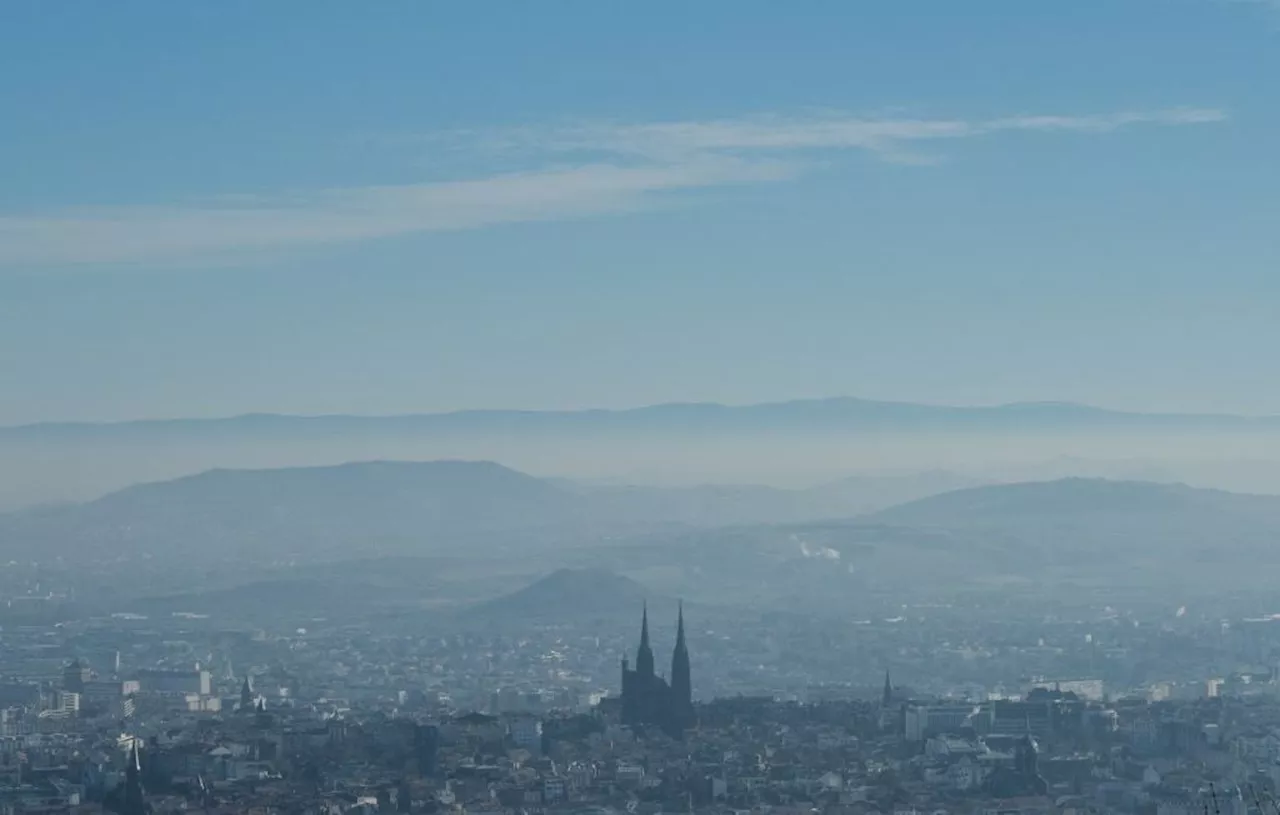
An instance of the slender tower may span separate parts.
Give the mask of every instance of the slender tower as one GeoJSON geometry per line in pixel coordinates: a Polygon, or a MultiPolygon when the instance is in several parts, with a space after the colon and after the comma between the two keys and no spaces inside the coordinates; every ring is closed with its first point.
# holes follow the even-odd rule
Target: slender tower
{"type": "Polygon", "coordinates": [[[646,603],[643,611],[642,622],[641,641],[637,652],[636,665],[636,673],[642,677],[655,677],[655,664],[654,657],[650,642],[646,603]]]}
{"type": "Polygon", "coordinates": [[[886,707],[892,704],[893,698],[893,688],[891,683],[889,671],[886,669],[882,699],[882,704],[886,707]]]}
{"type": "Polygon", "coordinates": [[[676,731],[682,731],[694,725],[694,714],[692,702],[691,672],[689,655],[686,641],[682,601],[679,607],[677,636],[672,658],[671,679],[671,701],[670,720],[676,731]]]}
{"type": "Polygon", "coordinates": [[[691,672],[689,655],[686,642],[682,602],[678,614],[678,623],[676,643],[673,652],[671,672],[671,687],[674,700],[678,708],[691,708],[692,704],[691,672]]]}

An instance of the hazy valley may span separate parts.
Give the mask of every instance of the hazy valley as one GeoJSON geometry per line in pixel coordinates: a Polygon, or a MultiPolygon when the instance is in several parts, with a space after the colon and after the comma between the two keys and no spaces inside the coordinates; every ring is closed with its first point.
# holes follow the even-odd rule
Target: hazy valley
{"type": "Polygon", "coordinates": [[[603,612],[602,597],[617,597],[619,611],[643,596],[690,597],[710,606],[850,616],[888,614],[902,601],[1020,602],[1051,598],[1064,607],[1110,597],[1156,603],[1258,590],[1267,583],[1266,570],[1280,564],[1280,498],[1148,482],[1077,478],[970,486],[971,479],[947,472],[845,479],[803,489],[745,486],[647,487],[540,479],[488,461],[358,462],[329,467],[213,471],[121,490],[90,502],[22,510],[0,516],[0,556],[10,561],[11,578],[27,568],[76,575],[76,603],[96,610],[231,616],[348,617],[408,613],[446,620],[462,611],[484,609],[484,618],[516,623],[603,612]]]}
{"type": "Polygon", "coordinates": [[[923,472],[944,471],[941,488],[996,482],[1053,479],[1072,476],[1176,482],[1240,491],[1280,493],[1280,417],[1127,413],[1059,403],[956,407],[838,398],[741,406],[674,404],[619,411],[483,411],[378,417],[253,415],[221,419],[182,419],[99,424],[50,423],[0,428],[0,509],[95,498],[137,483],[167,480],[212,470],[326,466],[358,461],[492,460],[526,473],[581,482],[686,487],[716,484],[812,487],[856,476],[867,477],[862,505],[833,504],[832,510],[863,512],[921,495],[914,483],[895,490],[892,475],[913,482],[923,472]]]}

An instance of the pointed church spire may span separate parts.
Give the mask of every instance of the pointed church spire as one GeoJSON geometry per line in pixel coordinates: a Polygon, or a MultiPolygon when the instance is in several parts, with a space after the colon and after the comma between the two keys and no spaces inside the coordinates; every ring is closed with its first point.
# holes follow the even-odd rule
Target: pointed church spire
{"type": "Polygon", "coordinates": [[[672,658],[672,686],[676,693],[677,698],[684,700],[691,698],[691,690],[689,657],[685,634],[682,600],[678,607],[677,636],[672,658]]]}
{"type": "Polygon", "coordinates": [[[671,722],[677,732],[681,732],[694,724],[694,716],[692,702],[691,671],[690,660],[685,634],[683,614],[683,603],[680,601],[678,613],[677,638],[672,657],[671,682],[672,701],[671,722]]]}
{"type": "Polygon", "coordinates": [[[891,705],[893,698],[893,689],[890,678],[890,673],[886,669],[883,690],[882,703],[886,706],[891,705]]]}
{"type": "Polygon", "coordinates": [[[646,602],[643,609],[641,639],[637,654],[636,665],[636,673],[647,676],[654,676],[654,657],[650,642],[646,602]]]}

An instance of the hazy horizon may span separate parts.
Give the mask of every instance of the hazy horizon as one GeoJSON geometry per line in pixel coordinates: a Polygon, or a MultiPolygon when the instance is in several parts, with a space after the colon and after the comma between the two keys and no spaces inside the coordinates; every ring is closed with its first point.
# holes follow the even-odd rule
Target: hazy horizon
{"type": "Polygon", "coordinates": [[[340,6],[138,2],[120,7],[76,1],[56,5],[12,3],[0,10],[0,104],[15,112],[0,139],[0,383],[0,425],[250,414],[385,414],[483,408],[617,408],[682,401],[746,404],[839,393],[910,403],[985,404],[1063,400],[1137,411],[1280,414],[1280,392],[1266,347],[1280,347],[1274,230],[1279,116],[1261,74],[1280,66],[1273,9],[1261,2],[1090,0],[1068,4],[822,3],[786,16],[762,2],[609,8],[579,3],[540,9],[391,2],[353,14],[340,6]]]}
{"type": "Polygon", "coordinates": [[[0,0],[0,662],[0,810],[7,812],[189,812],[789,815],[1197,815],[1266,815],[1263,798],[1280,790],[1280,626],[1274,577],[1280,566],[1280,103],[1280,0],[649,0],[642,2],[479,0],[0,0]]]}
{"type": "Polygon", "coordinates": [[[1182,410],[1171,404],[1156,410],[1145,410],[1063,399],[1019,400],[1004,402],[968,402],[920,401],[874,398],[848,394],[822,396],[804,396],[752,402],[725,402],[705,400],[681,399],[670,401],[612,405],[576,405],[555,407],[520,405],[505,406],[489,405],[433,410],[404,409],[384,412],[350,413],[282,412],[267,410],[248,410],[240,413],[216,414],[149,415],[107,419],[46,418],[39,421],[0,424],[0,430],[10,431],[46,425],[102,425],[157,424],[179,422],[220,422],[260,418],[301,419],[397,419],[417,417],[441,417],[462,414],[627,414],[671,408],[723,408],[732,409],[778,407],[807,404],[847,402],[889,407],[913,407],[934,409],[987,410],[1030,408],[1057,408],[1136,416],[1245,419],[1250,420],[1266,420],[1280,418],[1280,413],[1182,410]]]}
{"type": "Polygon", "coordinates": [[[788,15],[761,1],[610,8],[584,2],[539,9],[390,2],[353,13],[337,5],[141,2],[120,8],[74,0],[55,8],[17,3],[0,8],[0,104],[19,112],[0,139],[0,421],[0,506],[93,497],[123,486],[217,468],[307,466],[375,459],[486,459],[539,475],[677,485],[708,483],[814,484],[854,473],[948,470],[983,479],[1114,472],[1238,489],[1278,490],[1280,392],[1267,347],[1280,347],[1274,205],[1280,167],[1272,158],[1280,117],[1258,70],[1280,66],[1273,9],[1256,2],[1089,0],[1070,4],[818,3],[788,15]],[[868,401],[866,413],[816,410],[843,395],[868,401]],[[1150,416],[1076,416],[1062,403],[1150,416]]]}

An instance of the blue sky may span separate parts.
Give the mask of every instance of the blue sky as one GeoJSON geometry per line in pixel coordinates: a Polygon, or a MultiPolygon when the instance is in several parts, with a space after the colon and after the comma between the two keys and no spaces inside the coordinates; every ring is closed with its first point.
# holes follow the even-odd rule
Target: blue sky
{"type": "Polygon", "coordinates": [[[676,400],[759,401],[840,394],[949,403],[1061,399],[1132,408],[1280,413],[1280,195],[1280,4],[1246,0],[842,0],[835,2],[462,3],[13,0],[0,8],[0,422],[224,415],[251,411],[388,413],[466,408],[626,406],[676,400]]]}

